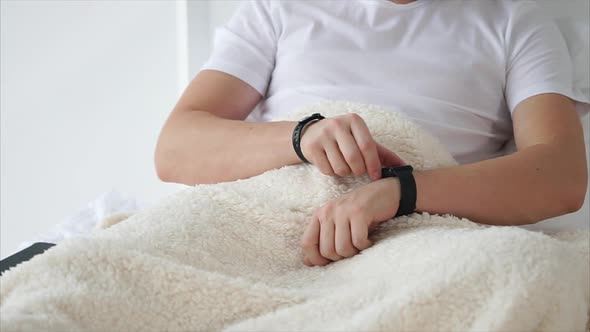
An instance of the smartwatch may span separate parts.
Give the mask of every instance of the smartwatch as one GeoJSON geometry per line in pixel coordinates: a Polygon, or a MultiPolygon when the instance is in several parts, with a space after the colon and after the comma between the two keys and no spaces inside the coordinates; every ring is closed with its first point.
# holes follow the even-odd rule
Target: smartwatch
{"type": "Polygon", "coordinates": [[[417,193],[415,180],[413,174],[413,167],[409,165],[403,165],[405,166],[393,167],[388,167],[382,168],[382,178],[397,177],[400,183],[401,192],[398,210],[395,217],[411,214],[415,211],[416,207],[417,193]]]}

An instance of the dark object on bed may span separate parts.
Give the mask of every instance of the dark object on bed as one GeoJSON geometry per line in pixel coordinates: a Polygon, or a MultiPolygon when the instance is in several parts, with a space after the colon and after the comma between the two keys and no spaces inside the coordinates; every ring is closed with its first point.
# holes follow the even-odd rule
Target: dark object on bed
{"type": "Polygon", "coordinates": [[[27,248],[20,251],[0,261],[0,276],[7,270],[21,263],[29,260],[35,256],[44,252],[51,247],[55,246],[55,244],[42,242],[37,242],[27,248]]]}

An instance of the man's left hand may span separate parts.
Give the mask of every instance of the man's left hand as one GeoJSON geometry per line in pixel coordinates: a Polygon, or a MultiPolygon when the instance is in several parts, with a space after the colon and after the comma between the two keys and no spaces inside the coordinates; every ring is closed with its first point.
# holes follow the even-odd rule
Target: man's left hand
{"type": "Polygon", "coordinates": [[[399,207],[400,191],[400,186],[398,178],[387,178],[375,181],[328,202],[314,212],[312,220],[307,226],[304,232],[301,243],[303,250],[305,264],[309,266],[318,265],[322,266],[341,259],[353,256],[372,245],[368,237],[369,232],[379,223],[395,216],[399,207]]]}

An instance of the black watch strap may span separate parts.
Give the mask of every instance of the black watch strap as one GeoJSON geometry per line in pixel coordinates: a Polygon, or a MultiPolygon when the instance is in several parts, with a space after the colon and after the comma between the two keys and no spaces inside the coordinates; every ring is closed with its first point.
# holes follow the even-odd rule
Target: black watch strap
{"type": "Polygon", "coordinates": [[[405,166],[393,167],[388,167],[382,168],[382,178],[392,177],[396,177],[400,180],[401,194],[398,211],[395,217],[411,214],[415,211],[416,207],[417,193],[415,180],[413,174],[413,168],[409,165],[403,165],[405,166]]]}
{"type": "Polygon", "coordinates": [[[325,117],[318,113],[315,113],[301,120],[296,126],[293,132],[292,139],[293,148],[300,159],[305,163],[310,163],[305,157],[302,152],[301,147],[301,143],[302,133],[305,126],[313,122],[325,119],[325,117]]]}

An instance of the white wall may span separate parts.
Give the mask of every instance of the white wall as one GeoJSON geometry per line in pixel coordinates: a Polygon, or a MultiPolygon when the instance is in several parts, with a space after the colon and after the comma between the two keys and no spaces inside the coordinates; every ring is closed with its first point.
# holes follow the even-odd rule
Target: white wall
{"type": "Polygon", "coordinates": [[[188,24],[187,28],[188,48],[188,74],[190,80],[195,76],[202,65],[208,58],[212,44],[213,36],[209,25],[211,21],[210,14],[210,5],[209,1],[187,1],[187,20],[188,24]]]}
{"type": "Polygon", "coordinates": [[[33,239],[40,233],[45,233],[103,193],[114,189],[144,202],[152,203],[180,187],[162,183],[157,179],[153,165],[153,150],[160,128],[185,86],[209,56],[214,28],[226,21],[240,2],[236,0],[224,1],[147,0],[139,1],[45,1],[0,1],[1,22],[0,121],[1,125],[0,150],[0,230],[1,236],[0,257],[5,257],[15,251],[20,243],[33,239]]]}
{"type": "Polygon", "coordinates": [[[16,249],[19,243],[47,230],[104,192],[115,189],[150,203],[178,187],[164,184],[157,179],[153,165],[153,151],[160,128],[177,99],[183,75],[178,72],[183,57],[178,51],[184,40],[177,40],[178,15],[187,14],[173,1],[1,1],[1,54],[0,96],[1,126],[1,216],[1,241],[0,256],[5,257],[16,249]]]}
{"type": "Polygon", "coordinates": [[[194,77],[202,65],[208,59],[213,43],[215,29],[223,24],[231,17],[235,10],[243,1],[241,0],[211,0],[207,1],[187,1],[189,53],[189,77],[194,77]]]}

